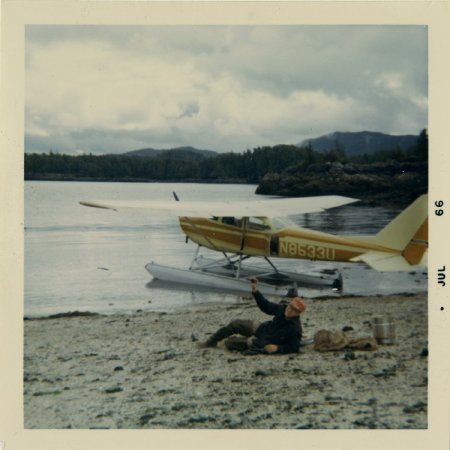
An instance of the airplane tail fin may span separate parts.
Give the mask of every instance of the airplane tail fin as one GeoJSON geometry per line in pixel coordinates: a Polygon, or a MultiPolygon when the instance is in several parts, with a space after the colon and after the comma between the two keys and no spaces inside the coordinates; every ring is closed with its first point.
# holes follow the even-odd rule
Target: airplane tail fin
{"type": "Polygon", "coordinates": [[[414,266],[423,264],[424,257],[427,251],[428,245],[428,195],[424,194],[416,199],[412,204],[403,211],[374,237],[374,242],[378,245],[392,249],[397,250],[400,254],[372,251],[360,255],[357,259],[365,262],[369,265],[377,270],[384,271],[398,271],[409,270],[414,266]]]}

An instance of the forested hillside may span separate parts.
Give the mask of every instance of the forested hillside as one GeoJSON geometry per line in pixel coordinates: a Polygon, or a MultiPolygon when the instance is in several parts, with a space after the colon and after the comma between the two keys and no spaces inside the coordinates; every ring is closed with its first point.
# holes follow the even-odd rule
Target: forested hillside
{"type": "Polygon", "coordinates": [[[241,153],[225,153],[206,156],[189,150],[183,151],[176,149],[158,153],[154,156],[145,157],[138,153],[119,155],[85,155],[73,156],[51,152],[47,154],[25,154],[25,179],[100,179],[115,180],[120,179],[158,181],[186,180],[205,181],[224,180],[229,179],[244,182],[256,182],[268,173],[279,173],[291,166],[304,167],[314,164],[324,164],[338,161],[342,163],[375,163],[390,160],[402,161],[409,160],[427,160],[427,142],[421,142],[420,136],[417,145],[406,151],[398,148],[382,150],[373,154],[350,156],[346,153],[345,148],[331,148],[325,151],[315,151],[311,146],[299,147],[292,145],[279,145],[271,147],[260,147],[241,153]]]}
{"type": "Polygon", "coordinates": [[[329,193],[354,196],[369,195],[380,200],[387,195],[394,196],[393,188],[406,192],[408,199],[420,191],[426,192],[428,180],[428,141],[425,129],[417,139],[417,144],[405,151],[401,148],[387,149],[371,154],[348,156],[343,148],[334,148],[324,151],[314,151],[311,146],[299,147],[292,145],[279,145],[271,147],[260,147],[241,153],[224,153],[208,156],[190,151],[166,151],[150,157],[123,155],[87,155],[71,156],[57,153],[39,154],[25,154],[25,180],[34,180],[159,181],[190,181],[194,182],[249,183],[259,184],[257,192],[262,194],[295,195],[321,195],[329,193]]]}
{"type": "Polygon", "coordinates": [[[411,135],[389,135],[384,133],[363,131],[361,132],[336,132],[332,133],[312,139],[308,139],[302,142],[300,146],[310,145],[313,149],[318,151],[325,150],[332,148],[340,148],[345,149],[346,155],[371,154],[383,149],[400,148],[404,150],[408,150],[416,144],[417,136],[411,135]]]}

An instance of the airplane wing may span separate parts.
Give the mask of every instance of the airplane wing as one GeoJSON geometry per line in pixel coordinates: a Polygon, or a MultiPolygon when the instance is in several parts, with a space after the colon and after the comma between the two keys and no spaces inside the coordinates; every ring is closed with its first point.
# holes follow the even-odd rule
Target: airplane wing
{"type": "Polygon", "coordinates": [[[277,217],[317,212],[359,201],[352,198],[340,196],[318,196],[314,197],[290,198],[274,198],[245,201],[229,201],[213,202],[189,201],[79,201],[81,205],[114,210],[125,209],[133,209],[150,210],[154,212],[176,216],[189,216],[194,217],[213,216],[222,217],[226,216],[247,217],[277,217]]]}

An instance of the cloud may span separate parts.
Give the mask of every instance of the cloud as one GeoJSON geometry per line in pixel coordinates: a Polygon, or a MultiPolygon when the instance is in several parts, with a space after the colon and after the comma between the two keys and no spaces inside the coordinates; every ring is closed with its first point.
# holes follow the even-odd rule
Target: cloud
{"type": "Polygon", "coordinates": [[[170,147],[188,145],[222,151],[240,151],[257,146],[299,142],[303,139],[334,131],[357,131],[363,129],[399,134],[418,132],[427,125],[427,73],[426,28],[417,26],[364,26],[168,26],[164,27],[124,26],[28,26],[26,36],[26,151],[64,151],[121,152],[144,147],[170,147]]]}

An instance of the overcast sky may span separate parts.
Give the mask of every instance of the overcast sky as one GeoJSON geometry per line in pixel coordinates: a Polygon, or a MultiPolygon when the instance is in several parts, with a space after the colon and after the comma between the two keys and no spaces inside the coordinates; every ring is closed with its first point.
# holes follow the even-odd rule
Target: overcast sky
{"type": "Polygon", "coordinates": [[[335,131],[378,131],[393,134],[418,134],[428,123],[427,62],[427,28],[423,26],[73,26],[38,25],[26,27],[26,91],[25,150],[29,152],[94,153],[119,153],[147,147],[170,148],[189,145],[202,149],[240,152],[263,145],[292,144],[335,131]]]}

